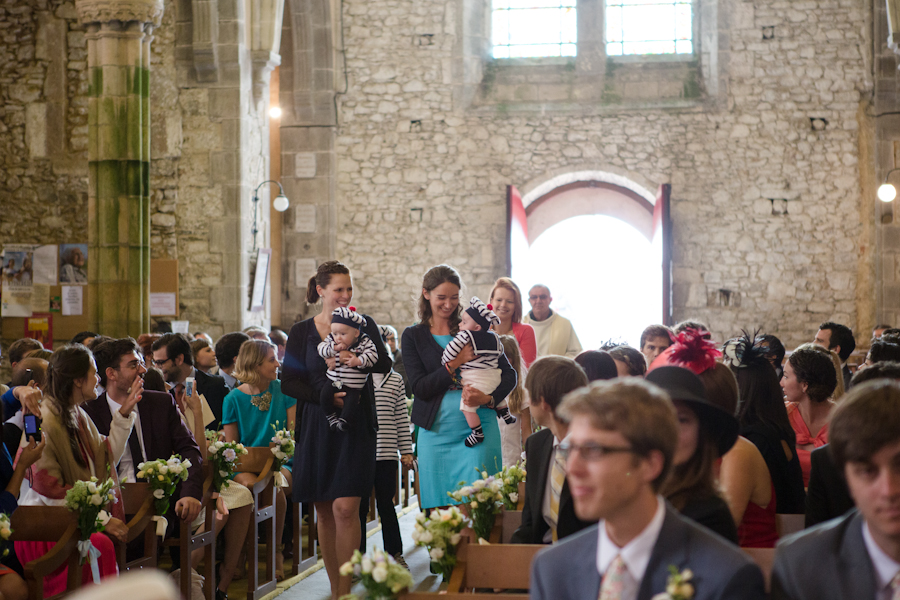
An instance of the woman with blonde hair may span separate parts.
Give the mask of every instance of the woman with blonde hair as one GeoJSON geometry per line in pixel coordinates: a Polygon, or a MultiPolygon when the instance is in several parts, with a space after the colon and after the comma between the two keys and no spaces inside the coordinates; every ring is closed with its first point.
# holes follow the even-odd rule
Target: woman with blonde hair
{"type": "Polygon", "coordinates": [[[537,357],[536,340],[534,329],[530,324],[522,323],[523,310],[522,295],[517,285],[509,277],[500,277],[495,283],[490,296],[490,302],[496,315],[500,318],[500,324],[492,327],[498,335],[513,335],[519,347],[525,368],[529,368],[537,357]]]}
{"type": "MultiPolygon", "coordinates": [[[[296,399],[283,394],[278,376],[279,364],[276,345],[266,340],[251,339],[242,344],[235,364],[234,377],[243,383],[231,391],[224,399],[222,421],[226,442],[237,441],[248,447],[268,447],[276,428],[293,430],[295,421],[296,399]]],[[[276,541],[282,540],[286,508],[285,493],[290,493],[292,483],[291,466],[287,465],[280,470],[284,480],[278,482],[276,498],[276,541]]],[[[275,555],[276,578],[283,578],[283,556],[280,549],[275,555]]],[[[237,475],[235,480],[242,485],[252,485],[253,474],[243,473],[237,475]]]]}
{"type": "Polygon", "coordinates": [[[511,466],[522,460],[522,453],[524,449],[524,442],[532,434],[532,425],[528,398],[524,385],[527,370],[522,359],[519,346],[514,336],[510,335],[501,335],[500,339],[507,359],[517,374],[517,384],[506,399],[510,413],[517,417],[517,423],[509,424],[498,418],[501,436],[502,461],[504,466],[511,466]]]}

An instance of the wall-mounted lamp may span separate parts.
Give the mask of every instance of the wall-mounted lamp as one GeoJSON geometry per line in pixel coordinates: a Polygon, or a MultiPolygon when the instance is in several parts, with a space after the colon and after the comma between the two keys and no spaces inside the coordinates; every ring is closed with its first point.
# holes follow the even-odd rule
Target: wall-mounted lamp
{"type": "Polygon", "coordinates": [[[883,202],[891,202],[897,197],[897,191],[894,185],[888,182],[890,175],[894,172],[900,170],[900,168],[891,169],[885,176],[884,183],[877,189],[877,198],[883,202]]]}
{"type": "Polygon", "coordinates": [[[285,195],[282,185],[278,181],[272,180],[267,180],[258,185],[254,191],[252,199],[253,205],[253,212],[251,232],[254,240],[254,248],[256,245],[256,237],[259,229],[257,224],[258,218],[258,207],[259,203],[258,190],[264,185],[268,183],[274,183],[279,186],[280,194],[272,201],[272,208],[279,212],[285,212],[290,204],[289,200],[285,195]]]}
{"type": "Polygon", "coordinates": [[[269,108],[269,116],[274,119],[276,119],[280,118],[282,114],[282,109],[278,106],[276,105],[269,108]]]}

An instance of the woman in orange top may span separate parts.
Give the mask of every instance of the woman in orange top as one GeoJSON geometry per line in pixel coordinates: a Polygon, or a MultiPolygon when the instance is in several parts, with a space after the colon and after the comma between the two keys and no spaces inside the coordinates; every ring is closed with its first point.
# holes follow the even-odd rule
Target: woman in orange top
{"type": "Polygon", "coordinates": [[[791,355],[785,365],[781,384],[784,394],[789,419],[796,434],[796,449],[803,473],[804,487],[808,486],[810,470],[810,454],[812,450],[828,443],[828,422],[834,403],[831,397],[837,385],[837,375],[830,357],[810,344],[804,344],[797,348],[791,355]]]}

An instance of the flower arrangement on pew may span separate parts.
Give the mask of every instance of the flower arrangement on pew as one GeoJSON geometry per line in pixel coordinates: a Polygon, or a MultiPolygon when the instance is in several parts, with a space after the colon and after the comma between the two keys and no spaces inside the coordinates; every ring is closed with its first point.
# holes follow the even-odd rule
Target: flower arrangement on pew
{"type": "Polygon", "coordinates": [[[118,499],[113,491],[114,481],[110,478],[101,483],[95,476],[87,481],[78,481],[67,492],[65,498],[65,506],[69,510],[78,514],[77,520],[81,538],[77,546],[81,556],[80,563],[83,564],[89,557],[94,583],[99,584],[99,566],[97,561],[101,552],[90,542],[90,535],[103,531],[112,516],[102,507],[109,503],[116,503],[118,499]]]}
{"type": "Polygon", "coordinates": [[[519,483],[524,482],[526,478],[527,473],[524,467],[524,463],[517,463],[510,467],[505,467],[494,476],[502,481],[502,486],[500,490],[504,507],[508,510],[516,510],[519,498],[519,483]]]}
{"type": "Polygon", "coordinates": [[[206,436],[209,443],[208,448],[208,459],[212,463],[213,477],[213,488],[216,492],[220,492],[229,485],[236,468],[236,462],[239,456],[248,454],[247,449],[241,444],[237,442],[225,442],[221,440],[218,432],[207,431],[206,436]]]}
{"type": "MultiPolygon", "coordinates": [[[[12,532],[10,516],[5,513],[0,513],[0,538],[4,542],[8,542],[12,532]]],[[[5,557],[9,555],[9,548],[5,546],[0,556],[5,557]]]]}
{"type": "Polygon", "coordinates": [[[164,515],[168,512],[171,498],[178,483],[187,479],[188,475],[188,470],[192,465],[191,460],[182,460],[181,456],[176,454],[165,460],[160,459],[142,462],[138,466],[137,478],[147,480],[150,487],[153,491],[155,514],[153,520],[157,522],[157,535],[164,538],[168,525],[164,515]]]}
{"type": "MultiPolygon", "coordinates": [[[[340,576],[347,576],[353,574],[360,576],[369,598],[384,599],[396,599],[399,593],[409,588],[413,582],[410,572],[399,564],[389,555],[377,547],[371,554],[362,554],[359,550],[355,550],[351,560],[343,564],[340,568],[340,576]]],[[[351,594],[342,597],[342,600],[359,599],[356,595],[351,594]]]]}
{"type": "Polygon", "coordinates": [[[468,513],[472,520],[472,526],[480,544],[482,539],[487,541],[495,522],[496,516],[500,511],[504,500],[501,491],[504,481],[494,476],[488,476],[487,471],[480,471],[482,478],[468,484],[461,482],[458,490],[447,493],[452,499],[465,505],[468,513]]]}
{"type": "Polygon", "coordinates": [[[272,470],[275,474],[276,486],[281,487],[287,487],[287,481],[281,473],[281,469],[292,460],[295,452],[295,447],[294,432],[289,429],[278,429],[278,421],[273,426],[275,433],[271,440],[274,445],[271,450],[275,457],[275,463],[272,470]]]}
{"type": "Polygon", "coordinates": [[[452,571],[457,561],[457,547],[461,538],[461,533],[468,523],[467,519],[455,505],[447,509],[434,509],[428,518],[424,513],[417,514],[415,528],[411,536],[416,545],[422,546],[428,549],[431,560],[431,568],[433,572],[441,574],[445,580],[449,580],[452,571]]]}

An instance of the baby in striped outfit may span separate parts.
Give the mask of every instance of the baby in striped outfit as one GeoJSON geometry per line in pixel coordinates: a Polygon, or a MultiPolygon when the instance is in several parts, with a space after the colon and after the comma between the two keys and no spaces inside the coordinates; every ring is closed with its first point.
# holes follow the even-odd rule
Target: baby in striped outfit
{"type": "MultiPolygon", "coordinates": [[[[465,346],[471,344],[476,357],[460,366],[462,385],[469,385],[489,396],[501,383],[501,371],[499,367],[499,358],[504,353],[502,344],[498,335],[490,329],[491,325],[500,323],[490,304],[486,305],[477,297],[473,297],[470,302],[470,307],[463,312],[459,327],[460,331],[447,345],[442,357],[442,364],[446,365],[455,359],[465,346]]],[[[484,434],[476,407],[470,407],[461,400],[460,407],[471,430],[465,441],[466,447],[472,447],[484,441],[484,434]]],[[[516,417],[511,414],[505,399],[495,406],[495,411],[507,424],[516,423],[516,417]]]]}
{"type": "Polygon", "coordinates": [[[372,339],[360,330],[366,323],[366,319],[351,307],[338,307],[332,313],[331,333],[316,348],[323,359],[336,358],[335,369],[328,369],[326,374],[333,386],[323,386],[320,402],[332,431],[346,431],[358,408],[361,392],[370,376],[362,370],[374,366],[378,359],[377,348],[372,339]],[[334,405],[334,394],[338,390],[346,393],[340,415],[334,405]],[[341,351],[348,351],[354,356],[340,360],[341,351]]]}

